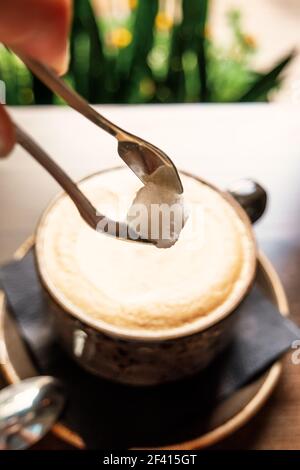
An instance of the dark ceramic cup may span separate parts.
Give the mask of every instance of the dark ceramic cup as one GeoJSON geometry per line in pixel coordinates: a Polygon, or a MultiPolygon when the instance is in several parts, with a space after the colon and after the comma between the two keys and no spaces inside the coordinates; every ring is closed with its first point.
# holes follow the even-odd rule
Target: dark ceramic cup
{"type": "MultiPolygon", "coordinates": [[[[238,298],[216,316],[210,315],[205,316],[201,324],[193,325],[183,329],[175,334],[171,334],[166,331],[158,335],[142,335],[122,330],[90,317],[84,312],[73,309],[72,306],[62,303],[49,281],[44,270],[40,247],[43,224],[53,204],[51,204],[42,217],[36,233],[36,257],[39,274],[53,307],[54,319],[58,335],[63,346],[74,360],[87,370],[92,373],[107,379],[131,385],[155,385],[180,379],[193,374],[206,367],[227,344],[230,340],[233,329],[233,325],[237,318],[237,308],[248,293],[254,279],[256,267],[256,253],[254,249],[252,264],[247,281],[238,298]]],[[[266,194],[262,187],[250,180],[242,180],[232,186],[229,191],[224,192],[209,183],[192,175],[188,175],[211,187],[227,200],[243,223],[255,248],[254,237],[251,222],[255,222],[264,212],[266,205],[266,194]]]]}

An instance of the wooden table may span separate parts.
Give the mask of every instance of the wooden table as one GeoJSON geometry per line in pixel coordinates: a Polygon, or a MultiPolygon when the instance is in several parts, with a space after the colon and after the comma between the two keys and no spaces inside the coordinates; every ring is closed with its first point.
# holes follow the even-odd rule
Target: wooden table
{"type": "MultiPolygon", "coordinates": [[[[260,244],[276,267],[286,289],[293,319],[300,324],[300,107],[296,105],[184,105],[123,107],[117,106],[102,106],[101,110],[110,118],[129,130],[155,143],[171,156],[178,167],[202,176],[224,187],[233,180],[240,177],[251,177],[262,183],[269,193],[269,205],[267,213],[257,225],[256,232],[260,244]]],[[[11,109],[16,121],[30,132],[68,172],[75,180],[98,170],[119,164],[115,141],[70,109],[51,107],[11,109]]],[[[33,232],[42,210],[59,188],[44,171],[21,149],[17,148],[9,158],[0,162],[0,216],[0,263],[10,259],[15,249],[33,232]]],[[[275,392],[263,410],[245,427],[217,446],[218,448],[277,449],[300,449],[300,367],[291,363],[291,350],[286,355],[283,375],[275,392]]],[[[37,447],[42,448],[65,448],[66,446],[50,435],[37,447]]]]}

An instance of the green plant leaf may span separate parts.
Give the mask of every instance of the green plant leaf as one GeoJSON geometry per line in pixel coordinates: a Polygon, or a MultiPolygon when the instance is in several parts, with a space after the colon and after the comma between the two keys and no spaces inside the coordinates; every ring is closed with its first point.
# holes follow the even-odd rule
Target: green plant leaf
{"type": "Polygon", "coordinates": [[[206,21],[208,12],[208,8],[209,0],[204,0],[199,3],[201,7],[199,13],[199,30],[198,34],[196,50],[198,59],[198,64],[200,83],[201,87],[200,90],[201,96],[200,98],[203,103],[209,101],[209,92],[210,94],[207,78],[207,67],[206,46],[205,31],[206,21]]]}
{"type": "Polygon", "coordinates": [[[107,61],[104,54],[102,41],[100,31],[92,8],[89,1],[85,3],[89,5],[88,14],[86,19],[87,23],[86,26],[88,31],[90,43],[89,58],[89,80],[88,84],[89,90],[89,99],[91,103],[105,102],[107,94],[104,87],[106,78],[107,65],[107,61]]]}
{"type": "Polygon", "coordinates": [[[147,57],[153,45],[154,24],[158,9],[158,0],[139,0],[137,8],[133,31],[133,38],[131,44],[124,50],[124,56],[127,52],[128,70],[127,68],[128,73],[132,72],[134,66],[144,66],[147,61],[147,57]]]}
{"type": "Polygon", "coordinates": [[[288,64],[295,56],[294,50],[285,57],[272,69],[267,73],[263,75],[260,75],[258,79],[254,83],[237,101],[242,102],[249,102],[258,101],[265,97],[268,93],[271,90],[278,85],[279,76],[288,64]]]}
{"type": "Polygon", "coordinates": [[[125,48],[120,51],[118,58],[117,70],[120,78],[119,101],[124,102],[136,102],[132,99],[140,94],[132,88],[139,87],[140,80],[153,80],[152,72],[147,62],[148,56],[153,46],[154,40],[154,24],[158,9],[158,0],[139,0],[137,6],[132,34],[133,34],[132,42],[125,48]]]}
{"type": "Polygon", "coordinates": [[[170,90],[170,94],[169,99],[170,102],[180,102],[184,101],[185,95],[185,78],[182,63],[182,58],[184,51],[184,43],[182,39],[181,25],[178,25],[173,28],[168,65],[168,74],[165,83],[165,87],[170,90]]]}
{"type": "Polygon", "coordinates": [[[104,55],[101,34],[91,4],[89,0],[77,0],[74,3],[74,10],[70,44],[71,53],[70,72],[75,84],[76,90],[91,102],[105,102],[108,94],[105,90],[105,85],[108,61],[104,55]]]}
{"type": "Polygon", "coordinates": [[[183,38],[185,45],[185,49],[192,49],[196,51],[198,62],[198,68],[200,84],[200,101],[209,101],[209,92],[207,78],[206,42],[205,37],[205,30],[209,4],[209,0],[201,0],[197,1],[183,0],[182,7],[183,12],[182,31],[183,38]]]}
{"type": "Polygon", "coordinates": [[[78,0],[74,2],[73,11],[73,19],[70,38],[70,56],[69,73],[76,89],[79,93],[89,99],[88,92],[88,71],[89,65],[88,61],[89,57],[89,41],[85,25],[85,19],[88,6],[86,0],[78,0]]]}

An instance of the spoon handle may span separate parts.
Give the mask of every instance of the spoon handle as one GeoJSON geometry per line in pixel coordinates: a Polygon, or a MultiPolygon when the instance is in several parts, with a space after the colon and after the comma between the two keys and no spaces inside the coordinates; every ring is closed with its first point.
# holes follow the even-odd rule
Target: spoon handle
{"type": "Polygon", "coordinates": [[[46,169],[71,198],[75,204],[79,212],[85,221],[94,229],[97,227],[97,223],[101,218],[101,214],[97,215],[97,212],[90,202],[68,175],[64,171],[61,167],[54,162],[50,157],[33,139],[18,126],[15,123],[16,138],[17,142],[42,166],[46,169]]]}
{"type": "Polygon", "coordinates": [[[65,81],[60,78],[51,68],[31,58],[23,56],[19,54],[19,55],[22,60],[33,73],[56,94],[66,101],[67,104],[84,116],[99,127],[118,139],[127,135],[127,133],[116,125],[107,119],[90,106],[87,101],[83,98],[75,91],[68,86],[65,81]]]}
{"type": "Polygon", "coordinates": [[[16,141],[52,176],[71,198],[78,210],[81,216],[92,229],[103,232],[107,235],[123,240],[130,241],[148,243],[152,243],[150,240],[141,238],[132,230],[130,230],[125,222],[113,221],[103,214],[99,213],[78,187],[59,165],[56,164],[51,158],[26,132],[21,129],[18,125],[14,124],[16,135],[16,141]]]}

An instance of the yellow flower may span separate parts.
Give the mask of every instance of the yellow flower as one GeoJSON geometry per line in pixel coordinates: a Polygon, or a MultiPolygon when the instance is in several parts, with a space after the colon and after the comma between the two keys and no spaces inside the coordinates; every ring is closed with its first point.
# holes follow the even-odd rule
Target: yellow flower
{"type": "Polygon", "coordinates": [[[34,97],[33,92],[30,88],[26,87],[27,88],[22,88],[19,92],[19,98],[20,100],[23,105],[33,103],[34,97]]]}
{"type": "Polygon", "coordinates": [[[140,81],[139,88],[141,95],[148,97],[153,96],[155,92],[155,83],[150,78],[146,77],[140,81]]]}
{"type": "Polygon", "coordinates": [[[130,9],[134,10],[136,8],[137,4],[137,0],[128,0],[128,4],[130,9]]]}
{"type": "Polygon", "coordinates": [[[207,25],[205,25],[204,30],[204,36],[206,39],[210,39],[211,37],[211,30],[209,26],[207,25]]]}
{"type": "Polygon", "coordinates": [[[256,48],[256,41],[254,37],[248,34],[245,34],[243,38],[246,45],[249,47],[254,48],[252,49],[256,48]]]}
{"type": "Polygon", "coordinates": [[[126,47],[131,43],[132,39],[132,33],[127,29],[123,27],[119,27],[121,28],[114,29],[110,34],[109,41],[110,45],[111,45],[118,48],[122,48],[126,47]]]}
{"type": "Polygon", "coordinates": [[[163,12],[159,12],[156,17],[155,22],[156,28],[160,31],[168,31],[172,28],[173,24],[173,20],[167,13],[163,12]]]}

